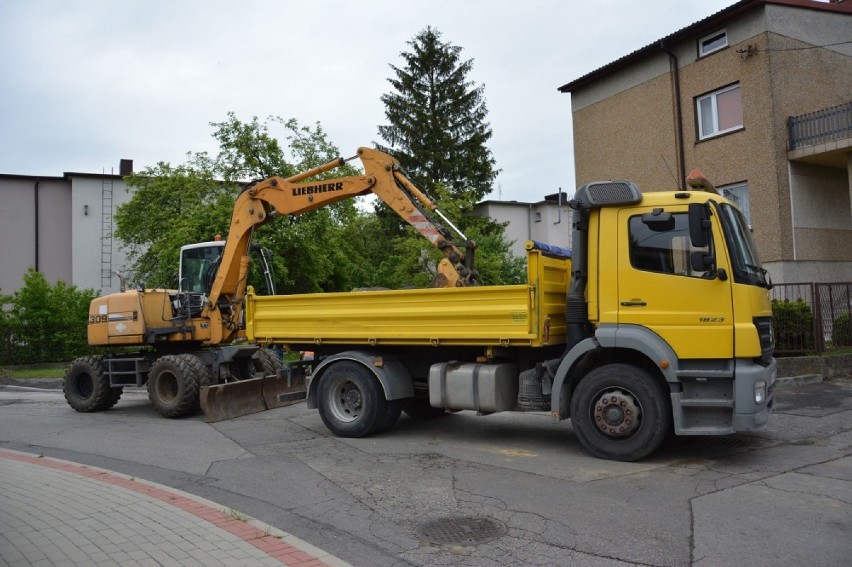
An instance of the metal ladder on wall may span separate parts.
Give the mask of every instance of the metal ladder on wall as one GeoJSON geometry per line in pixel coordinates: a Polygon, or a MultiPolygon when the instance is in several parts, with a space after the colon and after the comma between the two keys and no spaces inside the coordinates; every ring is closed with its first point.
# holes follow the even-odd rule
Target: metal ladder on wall
{"type": "Polygon", "coordinates": [[[112,266],[113,216],[113,173],[112,169],[108,177],[104,170],[102,178],[102,193],[101,210],[102,214],[101,241],[101,289],[107,289],[112,287],[112,279],[113,275],[112,266]]]}

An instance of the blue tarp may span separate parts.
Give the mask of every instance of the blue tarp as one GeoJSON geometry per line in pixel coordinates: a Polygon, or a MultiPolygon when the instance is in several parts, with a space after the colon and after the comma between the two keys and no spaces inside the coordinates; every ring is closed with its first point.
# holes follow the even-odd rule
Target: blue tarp
{"type": "Polygon", "coordinates": [[[527,242],[527,249],[537,249],[548,255],[563,258],[571,258],[572,254],[571,250],[566,248],[561,247],[533,240],[527,242]]]}

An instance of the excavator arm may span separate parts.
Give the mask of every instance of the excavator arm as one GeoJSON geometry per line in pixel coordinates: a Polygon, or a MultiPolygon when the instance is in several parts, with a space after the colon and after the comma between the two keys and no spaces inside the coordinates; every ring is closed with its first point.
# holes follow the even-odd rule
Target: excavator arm
{"type": "Polygon", "coordinates": [[[254,229],[281,214],[300,215],[348,198],[373,193],[443,253],[432,287],[464,287],[474,283],[476,274],[472,266],[474,243],[468,240],[456,229],[465,241],[461,243],[452,242],[450,232],[435,220],[433,212],[451,225],[431,201],[404,175],[395,159],[379,150],[361,147],[357,153],[364,167],[365,175],[310,181],[306,180],[339,167],[348,161],[342,158],[287,178],[271,177],[246,187],[236,200],[225,247],[202,317],[210,320],[210,345],[232,340],[238,330],[250,263],[248,253],[254,229]]]}

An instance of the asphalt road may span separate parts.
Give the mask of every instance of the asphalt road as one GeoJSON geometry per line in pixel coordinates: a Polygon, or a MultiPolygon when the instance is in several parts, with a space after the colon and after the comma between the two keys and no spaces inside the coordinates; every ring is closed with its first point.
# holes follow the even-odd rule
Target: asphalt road
{"type": "Polygon", "coordinates": [[[67,406],[60,391],[0,385],[0,447],[66,459],[147,479],[205,497],[298,536],[357,566],[424,565],[590,565],[736,565],[811,566],[849,564],[852,546],[852,380],[792,386],[779,390],[769,428],[756,434],[671,440],[660,452],[640,463],[607,462],[587,455],[574,437],[569,422],[555,423],[545,413],[476,415],[472,412],[454,413],[427,423],[403,416],[392,430],[363,440],[332,438],[315,412],[300,404],[214,424],[204,424],[200,416],[181,420],[162,419],[151,407],[143,390],[127,390],[115,409],[100,413],[80,415],[67,406]]]}

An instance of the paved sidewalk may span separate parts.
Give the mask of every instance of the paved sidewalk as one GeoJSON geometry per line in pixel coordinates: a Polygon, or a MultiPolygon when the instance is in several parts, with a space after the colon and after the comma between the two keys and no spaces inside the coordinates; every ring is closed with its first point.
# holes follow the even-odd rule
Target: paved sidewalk
{"type": "Polygon", "coordinates": [[[293,536],[209,501],[187,493],[101,469],[0,448],[0,567],[36,566],[172,566],[179,567],[240,566],[347,567],[346,563],[293,536]]]}

